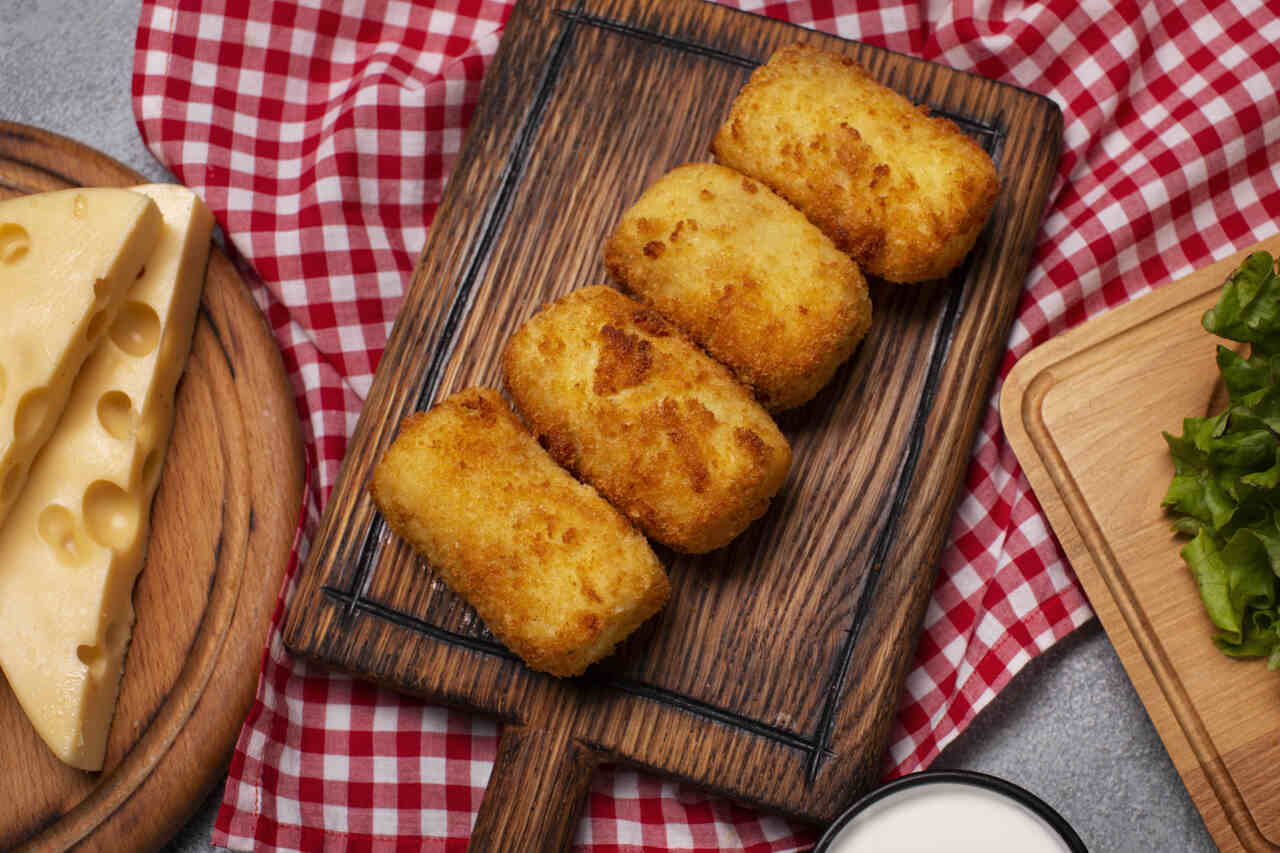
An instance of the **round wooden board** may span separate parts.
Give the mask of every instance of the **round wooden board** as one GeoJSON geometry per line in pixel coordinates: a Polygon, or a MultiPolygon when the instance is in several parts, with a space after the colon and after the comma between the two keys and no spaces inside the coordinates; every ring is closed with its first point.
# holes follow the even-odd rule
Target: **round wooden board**
{"type": "MultiPolygon", "coordinates": [[[[134,590],[136,622],[102,772],[88,773],[62,765],[35,734],[7,685],[0,678],[0,850],[152,850],[165,842],[190,817],[222,775],[253,698],[267,633],[293,544],[302,498],[305,460],[293,396],[272,333],[227,256],[213,248],[190,359],[178,391],[177,414],[163,478],[153,505],[153,529],[145,567],[134,590]]],[[[68,139],[27,126],[0,122],[0,198],[73,186],[128,186],[145,180],[113,159],[68,139]]]]}

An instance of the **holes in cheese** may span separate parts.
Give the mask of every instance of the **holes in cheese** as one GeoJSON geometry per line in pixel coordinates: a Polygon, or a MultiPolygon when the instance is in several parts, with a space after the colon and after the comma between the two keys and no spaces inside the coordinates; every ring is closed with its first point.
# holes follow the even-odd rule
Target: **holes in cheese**
{"type": "Polygon", "coordinates": [[[108,624],[99,642],[92,644],[84,643],[76,646],[76,656],[87,668],[90,679],[100,682],[104,680],[108,673],[109,664],[113,658],[118,658],[123,651],[130,634],[128,623],[117,619],[112,619],[108,624]]]}
{"type": "Polygon", "coordinates": [[[38,534],[53,550],[59,562],[64,565],[73,566],[80,564],[85,558],[86,550],[79,536],[75,518],[69,509],[58,504],[50,504],[40,514],[37,524],[38,534]]]}
{"type": "Polygon", "coordinates": [[[96,681],[101,681],[105,675],[107,657],[103,649],[97,645],[82,644],[77,646],[76,653],[78,658],[88,669],[90,678],[96,681]]]}
{"type": "Polygon", "coordinates": [[[136,421],[136,417],[130,397],[121,390],[112,390],[102,395],[98,401],[97,412],[99,421],[108,434],[120,441],[128,440],[133,434],[136,421]]]}
{"type": "Polygon", "coordinates": [[[27,256],[30,245],[30,238],[28,232],[21,225],[11,222],[0,223],[0,262],[7,264],[16,264],[27,256]]]}
{"type": "Polygon", "coordinates": [[[0,399],[0,473],[16,479],[0,493],[0,521],[10,511],[37,453],[49,438],[67,402],[74,379],[110,325],[138,271],[158,243],[164,222],[156,203],[141,194],[117,188],[84,188],[23,196],[0,201],[0,357],[6,376],[6,392],[0,399]]]}
{"type": "Polygon", "coordinates": [[[44,428],[49,412],[48,396],[44,388],[35,388],[26,393],[19,403],[15,416],[14,432],[16,442],[21,443],[33,440],[44,428]]]}
{"type": "Polygon", "coordinates": [[[76,646],[76,657],[88,670],[87,674],[92,681],[101,682],[105,680],[113,660],[120,657],[129,638],[128,623],[114,618],[108,624],[99,642],[92,644],[84,643],[76,646]]]}
{"type": "Polygon", "coordinates": [[[124,551],[133,544],[138,532],[141,515],[138,501],[116,483],[105,480],[98,480],[91,484],[85,492],[83,502],[84,521],[91,537],[100,544],[115,551],[124,551]]]}
{"type": "Polygon", "coordinates": [[[160,320],[153,308],[143,302],[131,301],[122,308],[111,330],[111,339],[125,352],[136,357],[142,357],[153,351],[158,344],[162,329],[160,320]]]}
{"type": "Polygon", "coordinates": [[[105,227],[123,215],[98,189],[83,189],[86,220],[75,223],[71,193],[26,198],[28,210],[0,202],[0,222],[21,222],[36,239],[22,268],[0,265],[0,283],[39,304],[0,313],[0,363],[8,370],[8,398],[0,398],[0,473],[14,467],[13,457],[1,453],[20,398],[31,388],[47,389],[51,400],[45,430],[53,433],[34,460],[18,460],[31,471],[0,531],[0,668],[39,735],[61,761],[88,770],[101,769],[133,620],[128,593],[145,560],[149,510],[172,423],[174,392],[185,363],[185,347],[164,358],[163,337],[190,341],[204,276],[213,218],[190,190],[168,184],[119,191],[158,218],[155,249],[130,249],[127,266],[95,247],[120,244],[105,227]],[[28,365],[46,349],[70,346],[88,349],[85,331],[94,313],[106,309],[95,348],[76,373],[35,373],[28,365]],[[33,316],[47,317],[49,329],[66,329],[71,342],[55,341],[43,326],[29,356],[22,348],[33,316]],[[57,289],[70,280],[77,284],[71,297],[57,289]],[[63,410],[57,396],[61,382],[68,386],[63,410]],[[7,317],[14,317],[11,335],[2,334],[7,317]],[[41,240],[46,231],[61,239],[41,240]],[[93,663],[91,673],[78,651],[93,663]]]}

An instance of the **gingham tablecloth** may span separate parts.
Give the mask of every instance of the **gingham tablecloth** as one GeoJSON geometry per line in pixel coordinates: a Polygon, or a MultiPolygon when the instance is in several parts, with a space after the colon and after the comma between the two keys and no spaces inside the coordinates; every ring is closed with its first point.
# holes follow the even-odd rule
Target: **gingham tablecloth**
{"type": "MultiPolygon", "coordinates": [[[[202,194],[252,273],[253,290],[282,347],[315,464],[303,532],[312,529],[338,467],[509,11],[507,0],[288,2],[143,0],[132,89],[139,128],[150,149],[180,180],[202,194]]],[[[1055,99],[1065,114],[1065,149],[1001,374],[1032,347],[1068,327],[1278,231],[1280,159],[1280,3],[1236,2],[905,2],[865,0],[854,7],[792,0],[753,10],[1025,87],[1055,99]]],[[[412,700],[293,660],[282,648],[278,607],[254,706],[238,741],[214,835],[215,843],[242,850],[392,849],[463,850],[495,756],[497,730],[491,722],[412,700]]],[[[996,387],[982,425],[886,760],[886,776],[926,766],[1023,665],[1092,615],[1000,430],[996,387]]],[[[812,831],[634,771],[599,772],[576,837],[579,850],[794,851],[813,843],[812,831]]]]}

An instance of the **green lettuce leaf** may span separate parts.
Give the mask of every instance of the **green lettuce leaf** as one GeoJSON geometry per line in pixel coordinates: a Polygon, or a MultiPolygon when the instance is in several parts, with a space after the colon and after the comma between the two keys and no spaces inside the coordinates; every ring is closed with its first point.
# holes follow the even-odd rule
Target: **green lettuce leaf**
{"type": "Polygon", "coordinates": [[[1229,348],[1219,345],[1217,349],[1217,364],[1232,403],[1247,394],[1270,387],[1271,375],[1269,360],[1249,360],[1229,348]]]}
{"type": "Polygon", "coordinates": [[[1195,577],[1204,604],[1211,621],[1221,632],[1218,637],[1233,645],[1239,645],[1244,638],[1241,617],[1232,606],[1229,573],[1220,550],[1211,534],[1207,530],[1203,530],[1179,552],[1195,577]]]}
{"type": "Polygon", "coordinates": [[[1248,256],[1240,268],[1231,274],[1226,281],[1218,304],[1204,315],[1202,323],[1206,330],[1220,337],[1239,342],[1255,344],[1255,352],[1265,355],[1275,354],[1280,343],[1280,276],[1276,275],[1274,261],[1269,253],[1257,252],[1248,256]]]}
{"type": "Polygon", "coordinates": [[[1196,581],[1205,609],[1217,631],[1212,640],[1223,653],[1233,657],[1266,658],[1268,670],[1280,669],[1280,311],[1280,280],[1274,259],[1266,252],[1253,253],[1225,282],[1218,303],[1203,316],[1204,329],[1228,340],[1250,345],[1247,357],[1226,346],[1218,346],[1217,363],[1230,399],[1227,410],[1207,418],[1186,418],[1181,435],[1164,434],[1176,470],[1162,503],[1170,513],[1174,530],[1191,537],[1180,553],[1196,581]]]}

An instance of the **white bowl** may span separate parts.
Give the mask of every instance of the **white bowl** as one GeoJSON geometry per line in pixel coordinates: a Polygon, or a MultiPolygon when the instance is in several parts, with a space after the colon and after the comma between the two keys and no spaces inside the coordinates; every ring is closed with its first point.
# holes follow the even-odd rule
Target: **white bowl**
{"type": "Polygon", "coordinates": [[[1059,814],[1033,794],[1005,780],[984,774],[966,771],[928,771],[899,778],[862,797],[831,825],[812,853],[990,853],[1088,853],[1081,839],[1059,814]]]}

